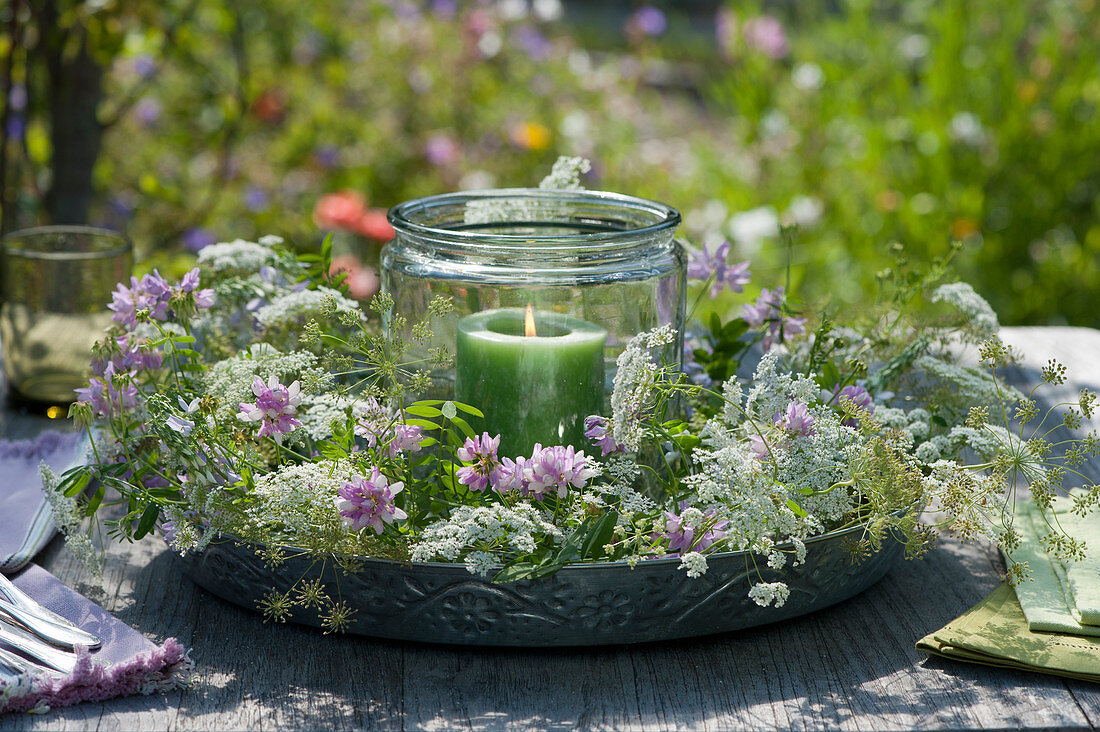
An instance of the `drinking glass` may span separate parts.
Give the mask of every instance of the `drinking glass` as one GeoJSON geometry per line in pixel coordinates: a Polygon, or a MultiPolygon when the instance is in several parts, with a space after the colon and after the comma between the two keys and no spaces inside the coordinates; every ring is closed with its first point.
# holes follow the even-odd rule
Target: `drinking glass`
{"type": "Polygon", "coordinates": [[[88,372],[92,347],[112,320],[107,306],[115,284],[129,276],[132,264],[132,244],[125,235],[110,230],[79,226],[49,226],[14,231],[0,239],[0,337],[10,397],[46,404],[67,404],[75,401],[74,389],[84,385],[88,372]]]}

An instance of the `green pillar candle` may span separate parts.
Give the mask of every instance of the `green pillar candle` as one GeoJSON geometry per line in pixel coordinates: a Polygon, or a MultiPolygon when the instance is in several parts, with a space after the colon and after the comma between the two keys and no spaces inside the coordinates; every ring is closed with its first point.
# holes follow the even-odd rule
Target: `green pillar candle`
{"type": "Polygon", "coordinates": [[[456,400],[480,408],[485,415],[484,430],[491,435],[501,434],[500,455],[511,457],[530,454],[533,445],[570,445],[583,449],[587,442],[583,435],[585,416],[602,412],[604,396],[604,346],[608,331],[587,321],[551,312],[532,311],[535,335],[525,335],[525,309],[507,308],[481,312],[463,318],[458,324],[456,350],[456,400]]]}

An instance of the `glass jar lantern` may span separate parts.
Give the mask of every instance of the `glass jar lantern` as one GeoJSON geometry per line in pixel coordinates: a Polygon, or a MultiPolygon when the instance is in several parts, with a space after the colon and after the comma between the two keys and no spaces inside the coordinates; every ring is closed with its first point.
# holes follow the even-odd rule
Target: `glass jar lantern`
{"type": "MultiPolygon", "coordinates": [[[[381,256],[382,289],[394,299],[394,310],[411,324],[426,317],[429,303],[437,296],[450,296],[455,309],[448,316],[431,318],[432,340],[409,358],[428,359],[430,348],[444,348],[454,356],[452,365],[431,372],[436,398],[453,399],[479,408],[485,420],[471,420],[475,430],[501,435],[500,455],[528,455],[534,444],[589,446],[583,435],[585,418],[592,414],[608,415],[617,356],[634,335],[668,323],[682,334],[685,307],[684,254],[673,235],[681,220],[677,210],[653,201],[606,192],[529,189],[506,189],[437,195],[401,203],[388,213],[396,234],[381,256]]],[[[683,342],[679,339],[661,356],[669,363],[681,363],[683,342]]]]}

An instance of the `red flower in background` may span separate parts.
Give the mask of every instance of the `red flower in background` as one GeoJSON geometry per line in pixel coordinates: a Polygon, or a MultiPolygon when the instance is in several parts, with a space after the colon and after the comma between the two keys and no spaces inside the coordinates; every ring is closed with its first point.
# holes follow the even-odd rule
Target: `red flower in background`
{"type": "Polygon", "coordinates": [[[386,242],[393,238],[394,230],[387,220],[385,210],[378,208],[368,208],[366,198],[356,191],[347,190],[323,196],[316,203],[313,214],[314,222],[323,229],[337,229],[356,233],[375,241],[386,242]]]}

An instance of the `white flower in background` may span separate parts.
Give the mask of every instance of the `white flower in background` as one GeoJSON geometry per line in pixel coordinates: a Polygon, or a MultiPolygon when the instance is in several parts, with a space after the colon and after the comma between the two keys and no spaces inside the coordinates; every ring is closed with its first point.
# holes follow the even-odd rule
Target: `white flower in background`
{"type": "Polygon", "coordinates": [[[256,320],[265,327],[293,327],[303,325],[311,318],[324,319],[323,307],[330,298],[337,312],[358,312],[358,304],[342,295],[336,290],[325,287],[319,287],[315,290],[304,290],[294,291],[278,296],[270,303],[261,307],[255,314],[256,320]]]}
{"type": "Polygon", "coordinates": [[[954,140],[970,146],[979,146],[983,141],[985,136],[984,129],[979,118],[971,112],[958,112],[951,120],[949,124],[949,134],[954,140]]]}
{"type": "Polygon", "coordinates": [[[238,270],[250,272],[259,271],[263,266],[275,264],[278,255],[267,244],[273,238],[265,237],[260,244],[239,239],[232,242],[209,245],[198,252],[197,258],[199,264],[215,271],[238,270]]]}
{"type": "Polygon", "coordinates": [[[817,224],[820,220],[824,211],[824,205],[820,199],[814,196],[807,196],[799,195],[792,199],[784,215],[784,219],[789,223],[797,224],[802,227],[809,227],[817,224]]]}
{"type": "Polygon", "coordinates": [[[786,115],[782,112],[775,109],[771,109],[765,114],[761,120],[760,125],[762,135],[767,138],[774,138],[779,136],[786,132],[790,129],[789,121],[786,115]]]}
{"type": "Polygon", "coordinates": [[[945,302],[955,307],[969,322],[970,326],[974,329],[979,340],[984,340],[997,334],[1000,326],[997,316],[988,302],[974,291],[970,284],[963,282],[956,282],[939,286],[933,293],[931,298],[932,302],[945,302]]]}
{"type": "Polygon", "coordinates": [[[528,14],[528,5],[526,0],[498,0],[497,6],[497,11],[500,18],[506,22],[512,22],[524,19],[528,14]]]}
{"type": "Polygon", "coordinates": [[[459,181],[459,188],[463,190],[486,190],[494,188],[496,183],[495,176],[490,172],[483,170],[472,170],[464,175],[459,181]]]}
{"type": "Polygon", "coordinates": [[[751,249],[757,248],[765,239],[777,236],[779,232],[779,219],[775,209],[769,205],[756,208],[734,214],[729,219],[727,223],[727,229],[731,238],[737,243],[751,249]]]}
{"type": "Polygon", "coordinates": [[[898,48],[902,55],[911,61],[915,61],[920,59],[927,55],[930,49],[930,41],[926,36],[919,34],[911,34],[902,40],[898,48]]]}
{"type": "Polygon", "coordinates": [[[805,91],[810,91],[820,89],[824,82],[824,73],[820,66],[811,62],[805,62],[797,65],[792,72],[791,78],[794,86],[799,89],[805,91]]]}
{"type": "Polygon", "coordinates": [[[583,140],[589,137],[591,132],[591,124],[589,116],[583,110],[574,110],[563,117],[559,125],[559,130],[563,136],[576,140],[583,140]]]}
{"type": "Polygon", "coordinates": [[[532,8],[534,16],[543,22],[550,22],[558,20],[562,18],[564,14],[564,9],[561,0],[533,0],[532,8]]]}

